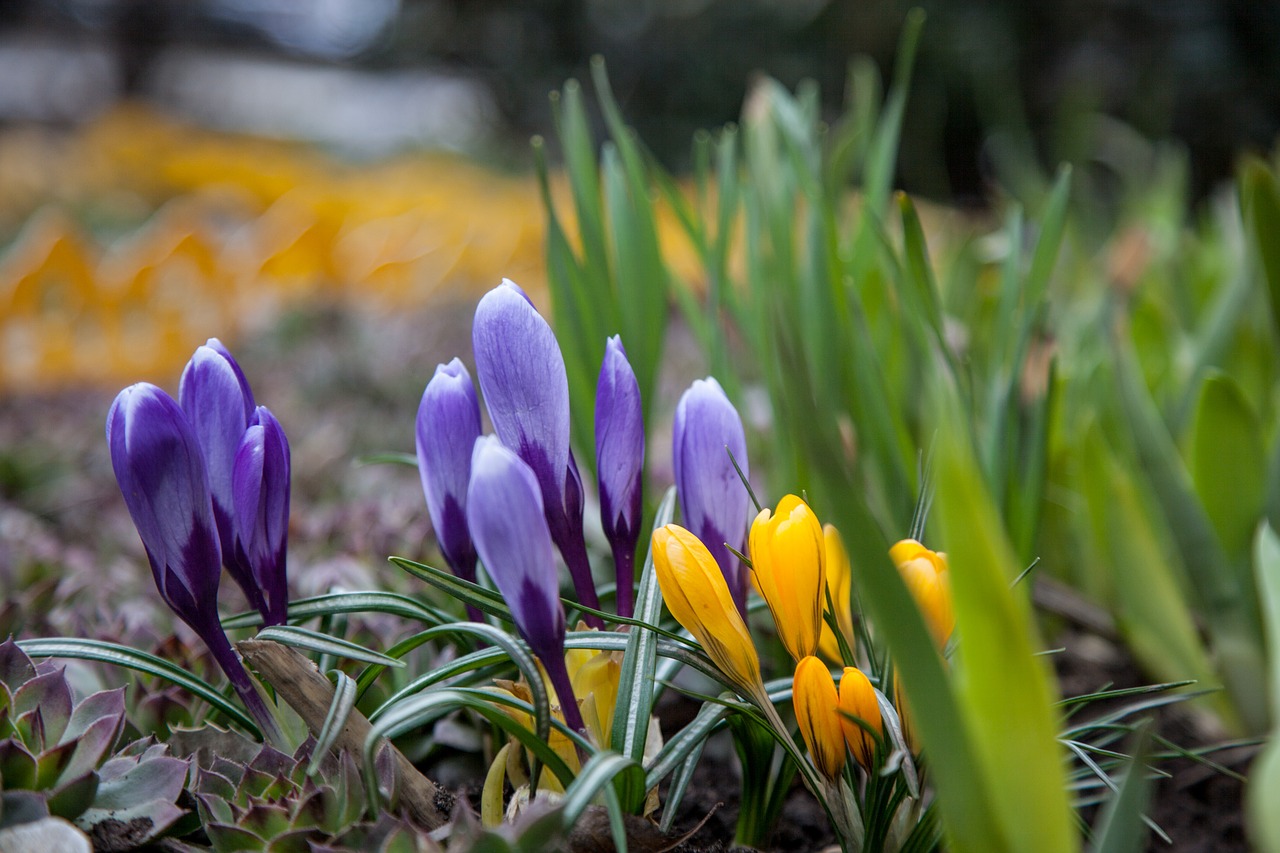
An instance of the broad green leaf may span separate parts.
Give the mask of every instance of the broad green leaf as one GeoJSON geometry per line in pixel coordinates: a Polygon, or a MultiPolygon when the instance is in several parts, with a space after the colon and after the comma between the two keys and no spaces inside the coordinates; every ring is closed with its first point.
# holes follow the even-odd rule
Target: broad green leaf
{"type": "Polygon", "coordinates": [[[1202,383],[1194,420],[1189,463],[1196,491],[1229,559],[1242,562],[1247,560],[1263,505],[1267,464],[1267,457],[1257,416],[1236,383],[1222,373],[1211,373],[1202,383]]]}
{"type": "Polygon", "coordinates": [[[1239,181],[1239,188],[1246,224],[1253,238],[1251,242],[1258,252],[1269,298],[1274,328],[1280,334],[1280,239],[1276,239],[1280,232],[1280,185],[1274,172],[1261,160],[1250,158],[1245,161],[1239,181]]]}

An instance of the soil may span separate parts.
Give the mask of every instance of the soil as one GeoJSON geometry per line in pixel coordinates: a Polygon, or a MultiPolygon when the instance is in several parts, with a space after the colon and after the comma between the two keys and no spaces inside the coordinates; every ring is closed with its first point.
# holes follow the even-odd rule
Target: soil
{"type": "MultiPolygon", "coordinates": [[[[274,410],[293,441],[295,478],[290,548],[292,595],[315,594],[336,583],[352,588],[412,588],[383,561],[388,553],[419,557],[432,549],[417,472],[401,466],[352,464],[359,455],[381,451],[412,452],[412,421],[421,392],[435,364],[468,353],[469,304],[435,305],[429,310],[386,316],[336,309],[309,310],[280,317],[246,340],[229,342],[254,386],[258,400],[274,410]]],[[[155,594],[142,551],[114,483],[103,437],[103,419],[116,388],[54,388],[41,396],[0,396],[0,593],[0,634],[12,630],[20,637],[59,634],[103,636],[137,645],[157,644],[175,629],[155,594]],[[52,606],[41,606],[41,584],[57,584],[52,606]]],[[[1170,776],[1157,784],[1149,816],[1173,839],[1168,845],[1152,834],[1148,849],[1186,853],[1247,850],[1242,815],[1243,782],[1196,762],[1180,759],[1160,765],[1170,776]]],[[[737,763],[727,742],[709,744],[675,824],[679,833],[706,822],[678,849],[692,853],[731,850],[739,786],[737,763]]],[[[1054,659],[1066,696],[1148,682],[1101,620],[1087,629],[1060,618],[1054,659]]],[[[797,782],[767,849],[782,851],[820,850],[834,842],[823,811],[797,782]]],[[[1159,732],[1185,748],[1204,746],[1220,739],[1186,708],[1174,706],[1158,713],[1159,732]]],[[[1243,775],[1254,750],[1242,749],[1214,757],[1243,775]]],[[[686,701],[663,709],[667,732],[679,727],[677,718],[693,713],[686,701]]],[[[403,627],[393,622],[367,626],[374,634],[393,638],[403,627]]],[[[150,378],[176,392],[177,374],[150,378]]],[[[227,611],[237,607],[228,589],[227,611]]]]}

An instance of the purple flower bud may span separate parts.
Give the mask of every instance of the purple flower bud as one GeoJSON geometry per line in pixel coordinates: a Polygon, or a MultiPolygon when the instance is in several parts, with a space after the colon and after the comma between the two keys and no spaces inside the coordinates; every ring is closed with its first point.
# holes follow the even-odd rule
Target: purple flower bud
{"type": "Polygon", "coordinates": [[[707,546],[721,568],[739,610],[745,615],[746,574],[727,546],[742,551],[750,517],[749,495],[730,457],[737,461],[744,477],[749,475],[744,429],[738,413],[714,377],[694,382],[681,398],[676,409],[673,432],[673,459],[676,484],[685,526],[707,546]]]}
{"type": "Polygon", "coordinates": [[[632,616],[635,549],[639,538],[642,506],[642,474],[644,462],[644,428],[639,387],[619,336],[608,339],[597,388],[595,419],[595,429],[598,481],[602,526],[612,548],[616,567],[618,611],[621,616],[632,616]]]}
{"type": "Polygon", "coordinates": [[[256,408],[238,448],[233,469],[233,492],[236,526],[240,544],[265,603],[264,625],[283,625],[287,620],[288,595],[287,590],[286,561],[290,498],[291,460],[288,440],[278,421],[267,408],[262,406],[256,408]]]}
{"type": "Polygon", "coordinates": [[[459,577],[474,582],[476,578],[476,554],[467,525],[466,498],[471,469],[472,450],[481,434],[480,410],[471,377],[462,362],[456,358],[448,364],[438,366],[422,397],[416,420],[416,446],[419,470],[428,510],[442,553],[452,569],[459,577]]]}
{"type": "Polygon", "coordinates": [[[467,518],[479,555],[510,609],[517,629],[542,662],[561,700],[567,723],[576,729],[583,727],[564,661],[565,616],[560,600],[551,538],[545,517],[540,485],[529,465],[492,435],[478,439],[473,452],[466,510],[467,518]]]}
{"type": "Polygon", "coordinates": [[[222,558],[232,577],[243,590],[250,603],[267,618],[267,609],[246,556],[240,547],[235,526],[235,511],[232,479],[236,453],[255,407],[253,395],[241,369],[229,352],[216,338],[211,338],[205,345],[198,348],[182,373],[178,398],[188,421],[194,429],[207,467],[209,485],[213,500],[213,511],[222,550],[222,558]]]}
{"type": "Polygon", "coordinates": [[[170,608],[200,636],[267,736],[279,740],[279,731],[263,700],[255,691],[221,627],[217,605],[222,556],[204,457],[195,432],[177,402],[162,390],[148,383],[138,383],[123,390],[112,404],[106,423],[106,437],[116,479],[144,546],[159,592],[170,608]]]}
{"type": "MultiPolygon", "coordinates": [[[[563,356],[551,328],[515,283],[505,281],[482,298],[474,314],[473,347],[479,381],[497,436],[530,467],[539,485],[550,533],[569,567],[579,599],[585,606],[599,609],[582,529],[581,484],[571,482],[570,425],[568,382],[563,356]]],[[[598,618],[587,616],[587,621],[597,627],[603,627],[598,618]]]]}

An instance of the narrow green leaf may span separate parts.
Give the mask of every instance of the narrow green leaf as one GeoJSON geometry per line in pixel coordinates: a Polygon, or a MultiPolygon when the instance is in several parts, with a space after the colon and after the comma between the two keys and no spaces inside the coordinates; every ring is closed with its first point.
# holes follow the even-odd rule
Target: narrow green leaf
{"type": "Polygon", "coordinates": [[[257,633],[257,639],[270,640],[306,651],[368,663],[399,668],[404,668],[404,663],[396,658],[371,650],[353,642],[296,626],[285,625],[266,628],[257,633]]]}
{"type": "Polygon", "coordinates": [[[1275,808],[1274,794],[1280,787],[1280,728],[1275,727],[1280,717],[1280,538],[1268,523],[1263,522],[1256,536],[1254,552],[1254,569],[1262,607],[1269,667],[1267,675],[1271,716],[1273,727],[1269,742],[1250,768],[1250,782],[1246,790],[1246,811],[1251,838],[1257,849],[1266,853],[1280,853],[1280,811],[1275,808]]]}
{"type": "MultiPolygon", "coordinates": [[[[296,622],[348,613],[384,613],[435,625],[453,621],[453,618],[408,596],[380,591],[355,591],[334,593],[291,601],[288,608],[289,620],[296,622]]],[[[262,617],[256,610],[235,615],[222,620],[223,627],[227,629],[247,628],[261,625],[262,617]]]]}
{"type": "Polygon", "coordinates": [[[1103,809],[1092,849],[1095,853],[1132,853],[1143,849],[1146,835],[1144,813],[1151,798],[1153,786],[1146,767],[1148,747],[1152,725],[1149,720],[1140,725],[1135,735],[1135,744],[1124,778],[1103,809]]]}
{"type": "Polygon", "coordinates": [[[1237,384],[1228,376],[1215,372],[1206,376],[1201,386],[1194,419],[1189,464],[1195,489],[1228,557],[1235,562],[1247,562],[1263,506],[1267,461],[1261,428],[1256,415],[1237,384]]]}
{"type": "Polygon", "coordinates": [[[355,706],[357,695],[355,682],[341,670],[333,670],[332,674],[335,678],[335,694],[321,729],[317,735],[311,758],[306,771],[307,775],[314,777],[319,771],[324,758],[345,726],[350,715],[355,706]]]}
{"type": "Polygon", "coordinates": [[[1239,181],[1244,218],[1252,236],[1251,243],[1258,253],[1267,289],[1274,328],[1280,335],[1280,242],[1275,238],[1280,232],[1280,182],[1265,162],[1255,158],[1249,158],[1244,161],[1239,181]]]}

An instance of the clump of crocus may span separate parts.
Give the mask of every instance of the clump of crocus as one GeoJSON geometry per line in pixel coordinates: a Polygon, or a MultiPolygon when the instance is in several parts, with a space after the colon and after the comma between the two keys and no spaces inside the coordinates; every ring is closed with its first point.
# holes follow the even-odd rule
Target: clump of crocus
{"type": "Polygon", "coordinates": [[[809,506],[795,495],[787,495],[779,502],[776,514],[765,508],[759,513],[752,525],[749,538],[753,580],[756,588],[769,606],[781,641],[797,662],[816,653],[821,635],[826,585],[825,575],[826,547],[822,526],[809,506]]]}
{"type": "Polygon", "coordinates": [[[481,559],[510,609],[518,631],[540,660],[560,701],[566,724],[577,732],[585,728],[564,658],[565,616],[559,597],[552,542],[544,513],[541,490],[535,474],[523,460],[496,438],[488,435],[475,442],[466,505],[468,525],[481,559]]]}
{"type": "MultiPolygon", "coordinates": [[[[415,430],[418,466],[429,513],[443,557],[456,575],[470,582],[476,582],[477,555],[466,520],[466,495],[471,472],[472,450],[481,433],[480,409],[471,377],[462,362],[455,358],[450,363],[439,365],[424,392],[418,411],[415,430]]],[[[468,613],[473,620],[481,621],[480,610],[469,606],[468,613]]]]}
{"type": "Polygon", "coordinates": [[[194,430],[179,404],[157,386],[140,382],[123,390],[115,399],[107,417],[106,436],[116,478],[147,555],[159,591],[170,608],[200,636],[267,737],[280,737],[273,717],[242,666],[223,631],[217,609],[217,596],[223,560],[205,459],[194,430]]]}
{"type": "Polygon", "coordinates": [[[652,538],[654,568],[666,606],[679,623],[693,634],[718,668],[741,693],[771,708],[763,687],[758,656],[746,626],[735,604],[720,568],[706,545],[689,531],[679,525],[669,524],[654,531],[652,538]]]}
{"type": "Polygon", "coordinates": [[[640,531],[642,511],[642,477],[644,462],[644,442],[643,419],[639,387],[620,338],[615,336],[608,340],[598,382],[595,415],[595,431],[599,495],[602,526],[613,551],[617,583],[617,605],[619,616],[631,617],[633,610],[634,558],[640,531]]]}
{"type": "Polygon", "coordinates": [[[944,648],[955,627],[955,621],[951,598],[948,564],[945,553],[932,551],[913,539],[903,539],[891,547],[890,554],[915,602],[938,648],[944,648]]]}
{"type": "MultiPolygon", "coordinates": [[[[580,602],[593,609],[600,609],[583,534],[583,500],[581,479],[570,449],[570,417],[568,383],[564,359],[553,331],[517,285],[506,280],[483,297],[476,309],[473,327],[473,346],[479,382],[497,437],[523,460],[533,474],[540,493],[550,535],[568,566],[580,602]]],[[[596,616],[585,617],[593,627],[604,627],[596,616]]]]}
{"type": "MultiPolygon", "coordinates": [[[[235,480],[238,454],[250,424],[262,426],[251,388],[237,361],[217,338],[212,338],[196,350],[181,376],[178,399],[203,454],[223,564],[267,625],[284,624],[287,608],[286,555],[287,525],[272,527],[275,537],[268,543],[259,538],[257,515],[242,519],[237,511],[235,480]],[[259,560],[250,556],[248,548],[257,549],[259,560]]],[[[260,473],[272,480],[250,485],[242,476],[241,489],[261,492],[273,507],[283,506],[287,518],[289,481],[288,444],[277,422],[273,431],[284,448],[284,464],[262,467],[260,473]]]]}
{"type": "Polygon", "coordinates": [[[696,381],[682,396],[677,406],[673,429],[673,459],[675,479],[685,525],[710,551],[723,574],[739,613],[745,616],[747,585],[744,569],[729,548],[741,551],[750,515],[749,494],[742,481],[749,473],[744,429],[739,415],[714,377],[696,381]],[[733,467],[735,460],[741,474],[733,467]]]}
{"type": "Polygon", "coordinates": [[[852,611],[852,581],[850,560],[841,535],[833,525],[825,524],[823,528],[825,551],[825,569],[827,594],[834,609],[833,614],[840,635],[839,639],[824,618],[819,648],[824,657],[833,662],[842,662],[840,638],[851,653],[856,645],[852,611]]]}

